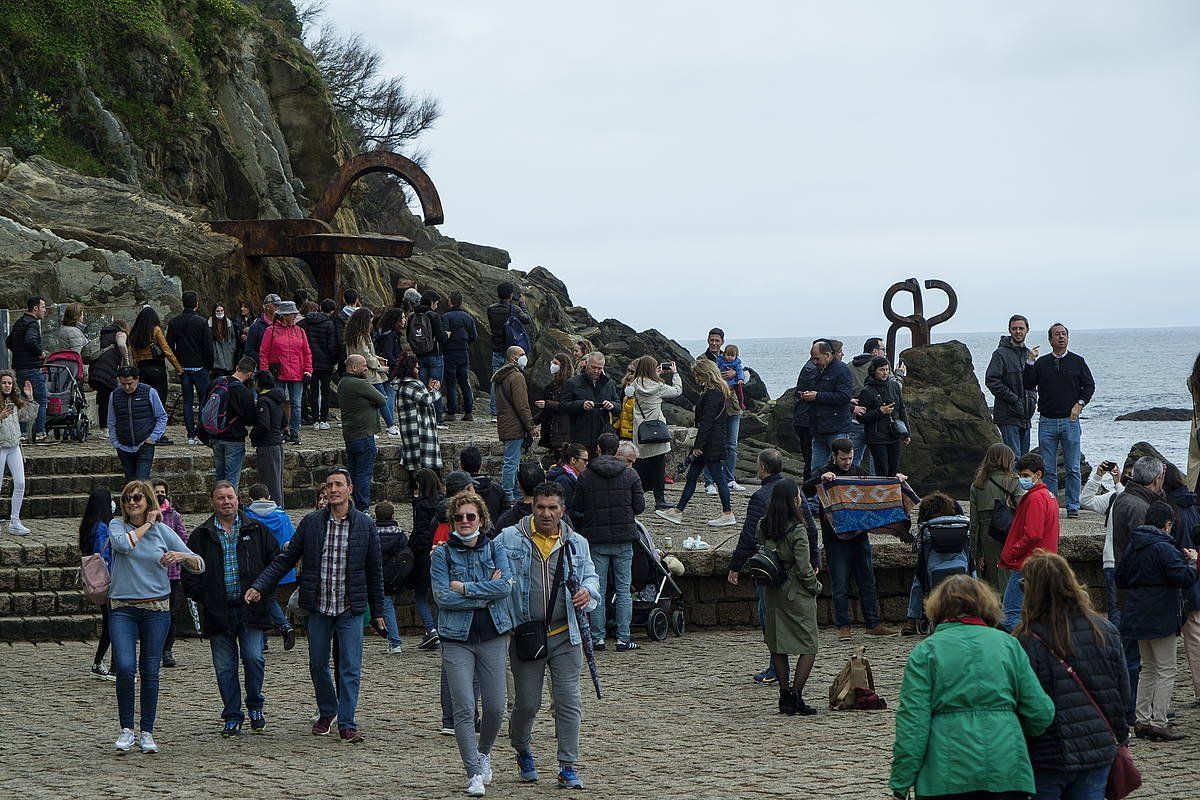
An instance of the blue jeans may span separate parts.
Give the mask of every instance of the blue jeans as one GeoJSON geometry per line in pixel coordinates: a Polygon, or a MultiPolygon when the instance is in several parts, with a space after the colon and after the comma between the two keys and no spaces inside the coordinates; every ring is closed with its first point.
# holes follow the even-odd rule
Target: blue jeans
{"type": "Polygon", "coordinates": [[[850,626],[849,599],[849,580],[852,573],[857,585],[860,604],[867,629],[878,627],[880,618],[876,585],[872,562],[872,548],[868,537],[864,535],[853,540],[844,541],[834,536],[827,537],[825,541],[827,560],[832,583],[832,595],[835,626],[841,628],[850,626]]]}
{"type": "MultiPolygon", "coordinates": [[[[493,352],[491,356],[491,374],[494,375],[504,364],[506,360],[506,356],[504,352],[499,353],[493,352]]],[[[490,411],[493,418],[497,416],[496,397],[497,393],[495,387],[489,384],[490,398],[490,411]]]]}
{"type": "Polygon", "coordinates": [[[1029,452],[1030,448],[1030,428],[1017,425],[999,425],[999,429],[1003,443],[1011,449],[1018,458],[1029,452]]]}
{"type": "Polygon", "coordinates": [[[365,512],[369,509],[371,497],[371,486],[376,455],[376,444],[373,436],[367,436],[345,443],[347,456],[347,468],[351,475],[353,500],[357,510],[365,512]]]}
{"type": "Polygon", "coordinates": [[[1061,444],[1067,474],[1066,479],[1066,506],[1069,511],[1078,511],[1080,504],[1081,480],[1080,462],[1081,458],[1081,430],[1079,421],[1072,422],[1068,418],[1058,419],[1039,417],[1038,438],[1040,452],[1046,464],[1044,481],[1051,494],[1057,497],[1058,484],[1057,461],[1058,450],[1061,444]]]}
{"type": "Polygon", "coordinates": [[[1106,612],[1109,620],[1119,631],[1121,622],[1121,613],[1116,602],[1115,568],[1106,568],[1104,570],[1106,581],[1106,612]]]}
{"type": "Polygon", "coordinates": [[[112,648],[112,663],[117,676],[116,689],[121,728],[134,728],[135,673],[141,675],[141,707],[140,730],[152,733],[156,718],[161,658],[170,623],[170,611],[152,611],[132,606],[119,606],[109,612],[109,635],[112,648]],[[138,648],[140,642],[140,659],[138,648]]]}
{"type": "Polygon", "coordinates": [[[1142,666],[1140,649],[1137,639],[1121,636],[1129,682],[1131,688],[1127,710],[1128,715],[1133,715],[1136,704],[1137,687],[1139,682],[1141,666],[1142,666]]]}
{"type": "Polygon", "coordinates": [[[227,480],[231,482],[235,488],[238,488],[246,451],[246,445],[244,441],[239,442],[210,439],[213,454],[214,470],[214,481],[227,480]]]}
{"type": "Polygon", "coordinates": [[[284,630],[292,627],[279,603],[273,597],[267,600],[267,606],[270,617],[277,630],[284,630]]]}
{"type": "Polygon", "coordinates": [[[398,623],[395,612],[393,598],[389,595],[384,595],[383,616],[388,633],[388,642],[390,646],[400,646],[402,642],[398,632],[398,623]]]}
{"type": "Polygon", "coordinates": [[[606,636],[606,603],[609,596],[615,592],[613,604],[617,639],[620,643],[630,641],[630,628],[632,617],[632,598],[631,594],[633,543],[594,544],[591,548],[592,560],[599,578],[601,600],[596,609],[589,613],[592,637],[595,642],[603,641],[606,636]],[[615,586],[610,588],[608,576],[611,567],[615,586]]]}
{"type": "Polygon", "coordinates": [[[517,497],[515,487],[517,474],[522,453],[523,439],[504,440],[504,458],[501,473],[501,484],[506,500],[513,503],[517,497]]]}
{"type": "Polygon", "coordinates": [[[735,474],[738,446],[738,439],[740,432],[741,415],[736,415],[728,417],[728,431],[727,454],[726,460],[724,465],[726,474],[726,481],[735,481],[735,474]]]}
{"type": "MultiPolygon", "coordinates": [[[[34,397],[39,406],[37,417],[32,423],[28,435],[31,441],[33,436],[45,432],[47,404],[47,391],[41,368],[16,370],[16,386],[19,390],[27,380],[31,383],[34,397]]],[[[106,421],[102,421],[102,426],[107,424],[106,421]]]]}
{"type": "Polygon", "coordinates": [[[265,668],[263,653],[264,634],[262,630],[247,627],[241,617],[240,606],[232,606],[229,611],[229,620],[233,629],[210,637],[210,647],[219,690],[223,703],[222,720],[243,723],[241,687],[239,683],[238,661],[240,656],[244,672],[246,710],[251,711],[262,711],[264,703],[262,692],[265,668]]]}
{"type": "Polygon", "coordinates": [[[155,451],[155,445],[143,444],[137,451],[132,453],[118,449],[117,453],[123,469],[126,480],[149,480],[155,451]]]}
{"type": "Polygon", "coordinates": [[[852,423],[846,435],[854,445],[854,449],[853,466],[862,466],[869,474],[873,474],[871,470],[871,457],[869,452],[865,434],[865,428],[860,424],[852,423]],[[864,457],[867,459],[864,464],[864,457]]]}
{"type": "MultiPolygon", "coordinates": [[[[766,627],[765,586],[761,584],[756,584],[756,589],[758,597],[758,615],[760,627],[765,638],[766,632],[766,627]]],[[[769,660],[765,673],[777,676],[773,661],[769,660]]],[[[785,664],[788,664],[788,656],[784,653],[785,664]]]]}
{"type": "Polygon", "coordinates": [[[832,459],[832,453],[831,446],[833,441],[840,438],[850,438],[849,434],[845,433],[823,434],[812,433],[812,460],[810,468],[813,474],[832,459]]]}
{"type": "Polygon", "coordinates": [[[1017,570],[1012,572],[1005,590],[1002,603],[1005,620],[1005,625],[1008,631],[1012,632],[1020,622],[1024,595],[1023,588],[1020,582],[1022,577],[1021,572],[1017,570]]]}
{"type": "Polygon", "coordinates": [[[414,604],[426,633],[436,629],[436,625],[428,599],[426,589],[414,589],[414,604]]]}
{"type": "Polygon", "coordinates": [[[193,403],[197,395],[202,404],[210,383],[207,370],[201,369],[185,369],[180,376],[184,423],[188,438],[195,438],[196,433],[195,414],[193,403]]]}
{"type": "Polygon", "coordinates": [[[298,436],[301,424],[302,414],[302,405],[304,380],[296,381],[279,381],[278,385],[282,387],[290,402],[290,422],[289,427],[292,434],[298,436]]]}
{"type": "Polygon", "coordinates": [[[1087,771],[1066,772],[1061,770],[1035,768],[1034,772],[1036,791],[1032,800],[1104,800],[1110,767],[1106,766],[1087,771]]]}
{"type": "Polygon", "coordinates": [[[473,396],[469,381],[470,363],[470,356],[469,351],[464,350],[446,351],[444,358],[444,367],[446,378],[446,383],[443,387],[443,395],[446,402],[446,407],[450,414],[458,414],[457,394],[455,385],[462,393],[464,413],[470,414],[473,410],[473,396]]]}
{"type": "MultiPolygon", "coordinates": [[[[423,384],[428,385],[430,378],[443,383],[444,371],[444,363],[443,356],[437,355],[419,357],[419,378],[423,384]]],[[[435,403],[436,420],[439,425],[444,421],[444,412],[443,399],[439,398],[435,403]]]]}
{"type": "Polygon", "coordinates": [[[339,730],[356,729],[355,713],[360,685],[363,642],[363,617],[348,610],[336,617],[314,612],[307,617],[307,630],[309,650],[309,668],[314,687],[319,715],[327,717],[337,716],[339,730]],[[339,686],[336,692],[329,670],[332,638],[336,630],[339,644],[339,660],[338,664],[339,686]]]}
{"type": "Polygon", "coordinates": [[[396,398],[396,392],[389,382],[384,382],[371,385],[385,398],[385,407],[379,411],[387,426],[390,427],[395,424],[395,418],[394,414],[396,398]]]}

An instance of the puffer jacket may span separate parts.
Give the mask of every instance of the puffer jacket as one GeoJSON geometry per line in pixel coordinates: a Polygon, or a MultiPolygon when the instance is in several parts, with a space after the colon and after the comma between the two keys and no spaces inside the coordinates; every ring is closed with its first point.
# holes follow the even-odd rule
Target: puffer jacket
{"type": "Polygon", "coordinates": [[[258,395],[255,408],[256,418],[249,435],[251,443],[257,447],[281,446],[283,443],[282,432],[284,425],[283,404],[286,400],[286,395],[281,387],[276,387],[269,391],[258,395]]]}
{"type": "Polygon", "coordinates": [[[579,477],[575,492],[573,520],[577,521],[579,531],[593,546],[601,544],[621,544],[634,541],[637,537],[636,517],[645,510],[645,495],[639,475],[618,456],[602,455],[590,461],[579,477]]]}
{"type": "Polygon", "coordinates": [[[1177,635],[1182,625],[1183,591],[1191,588],[1197,581],[1197,565],[1178,550],[1170,534],[1148,525],[1141,525],[1133,530],[1128,544],[1115,572],[1115,585],[1127,591],[1122,607],[1121,634],[1129,639],[1150,640],[1177,635]]]}
{"type": "Polygon", "coordinates": [[[525,377],[516,363],[508,362],[499,368],[492,378],[492,388],[496,395],[497,419],[497,433],[500,441],[510,441],[524,438],[528,434],[532,433],[534,426],[528,395],[528,389],[525,377]]]}
{"type": "Polygon", "coordinates": [[[566,511],[563,518],[570,526],[575,527],[570,514],[574,508],[575,500],[574,496],[577,488],[578,477],[560,464],[553,466],[546,474],[546,480],[557,483],[562,487],[564,495],[564,507],[566,511]]]}
{"type": "Polygon", "coordinates": [[[632,440],[634,432],[634,407],[635,405],[633,397],[625,397],[621,405],[621,412],[618,418],[616,427],[618,438],[622,440],[632,440]]]}
{"type": "Polygon", "coordinates": [[[603,372],[594,383],[586,374],[578,374],[567,380],[560,401],[560,411],[569,415],[571,441],[590,449],[594,448],[599,437],[604,433],[615,433],[611,415],[620,413],[622,397],[616,382],[603,372]],[[613,405],[611,412],[601,407],[605,400],[613,405]],[[591,410],[585,410],[584,404],[588,400],[594,404],[591,410]]]}
{"type": "Polygon", "coordinates": [[[707,464],[723,460],[727,456],[728,430],[725,398],[720,390],[710,388],[705,390],[697,401],[694,409],[697,432],[693,448],[702,451],[701,459],[707,464]]]}
{"type": "MultiPolygon", "coordinates": [[[[291,541],[254,581],[253,588],[265,597],[274,590],[279,581],[303,559],[304,567],[299,574],[299,606],[312,614],[317,612],[322,571],[320,567],[331,511],[327,508],[311,512],[304,517],[291,541]]],[[[358,615],[369,609],[372,619],[382,617],[384,597],[381,549],[375,522],[365,514],[351,507],[347,518],[350,526],[346,554],[345,593],[348,607],[352,614],[358,615]]]]}
{"type": "Polygon", "coordinates": [[[907,423],[907,414],[899,382],[890,378],[882,381],[870,376],[866,381],[858,396],[860,405],[864,406],[867,410],[860,419],[868,444],[889,444],[899,441],[893,430],[891,422],[893,419],[907,423]],[[889,403],[895,405],[891,415],[883,414],[880,407],[889,403]]]}
{"type": "MultiPolygon", "coordinates": [[[[801,392],[815,389],[817,379],[820,374],[820,369],[816,362],[810,358],[802,368],[798,376],[795,391],[797,397],[801,392]]],[[[803,429],[811,427],[811,420],[812,404],[800,401],[794,398],[792,421],[793,427],[803,429]]]]}
{"type": "Polygon", "coordinates": [[[1043,642],[1051,642],[1049,632],[1039,623],[1032,627],[1041,641],[1029,632],[1022,633],[1019,637],[1041,686],[1055,703],[1055,720],[1043,733],[1029,740],[1030,759],[1033,767],[1074,772],[1097,769],[1112,764],[1117,749],[1109,729],[1123,742],[1127,735],[1126,709],[1130,701],[1128,674],[1119,633],[1111,623],[1100,617],[1074,616],[1068,622],[1072,655],[1066,659],[1105,714],[1102,718],[1089,698],[1043,642]],[[1099,641],[1093,629],[1093,623],[1099,630],[1099,641]]]}
{"type": "Polygon", "coordinates": [[[319,311],[307,313],[297,324],[306,334],[311,354],[312,364],[314,373],[330,372],[335,369],[339,357],[337,336],[333,320],[326,314],[319,311]]]}
{"type": "Polygon", "coordinates": [[[853,388],[853,376],[848,366],[835,359],[825,369],[818,372],[812,390],[817,392],[816,399],[810,402],[810,426],[814,435],[840,434],[849,431],[852,424],[850,405],[853,388]]]}
{"type": "MultiPolygon", "coordinates": [[[[1168,502],[1175,508],[1176,518],[1172,532],[1178,549],[1196,549],[1196,541],[1200,536],[1200,502],[1195,493],[1185,487],[1178,487],[1167,494],[1168,502]]],[[[1200,611],[1200,579],[1184,592],[1185,609],[1189,612],[1200,611]]]]}
{"type": "Polygon", "coordinates": [[[985,374],[985,386],[994,397],[993,420],[996,425],[1014,425],[1024,428],[1030,427],[1030,422],[1037,405],[1037,389],[1025,389],[1023,375],[1029,351],[1027,347],[1014,345],[1010,336],[1001,336],[997,349],[993,353],[985,374]]]}
{"type": "MultiPolygon", "coordinates": [[[[0,418],[0,448],[6,449],[20,446],[21,424],[32,421],[36,418],[39,408],[37,403],[28,402],[18,410],[14,406],[8,415],[0,418]]],[[[6,401],[4,408],[10,407],[6,401]]]]}
{"type": "Polygon", "coordinates": [[[269,370],[272,364],[279,364],[277,380],[291,382],[303,380],[306,373],[311,374],[313,370],[313,360],[307,337],[303,329],[295,325],[285,325],[277,318],[263,335],[259,355],[260,369],[269,370]]]}

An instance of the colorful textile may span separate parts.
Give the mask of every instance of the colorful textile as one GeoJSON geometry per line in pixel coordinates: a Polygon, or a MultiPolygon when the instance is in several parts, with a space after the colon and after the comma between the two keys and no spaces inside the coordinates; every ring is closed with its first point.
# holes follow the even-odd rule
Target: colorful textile
{"type": "Polygon", "coordinates": [[[850,537],[870,531],[891,533],[897,535],[908,531],[911,509],[921,499],[897,478],[857,478],[845,477],[818,484],[817,493],[823,516],[839,538],[850,537]]]}

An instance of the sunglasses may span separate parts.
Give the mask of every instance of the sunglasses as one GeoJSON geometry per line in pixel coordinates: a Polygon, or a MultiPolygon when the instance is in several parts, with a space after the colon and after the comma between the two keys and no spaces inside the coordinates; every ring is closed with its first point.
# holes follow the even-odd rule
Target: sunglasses
{"type": "Polygon", "coordinates": [[[132,494],[128,496],[123,497],[123,502],[128,504],[129,503],[138,503],[144,500],[145,498],[143,494],[138,493],[136,494],[132,494]]]}
{"type": "Polygon", "coordinates": [[[478,515],[474,513],[461,513],[455,514],[452,517],[455,522],[473,522],[478,519],[478,515]]]}

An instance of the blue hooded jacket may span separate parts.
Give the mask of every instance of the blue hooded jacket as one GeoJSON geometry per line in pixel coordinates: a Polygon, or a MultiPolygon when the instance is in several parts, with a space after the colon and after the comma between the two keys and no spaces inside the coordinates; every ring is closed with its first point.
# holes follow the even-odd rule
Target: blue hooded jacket
{"type": "MultiPolygon", "coordinates": [[[[279,545],[280,551],[284,549],[294,534],[294,527],[288,515],[272,501],[268,499],[253,502],[248,508],[244,509],[247,516],[263,524],[273,535],[279,545]]],[[[291,584],[296,582],[296,570],[292,569],[279,581],[279,585],[291,584]]]]}

